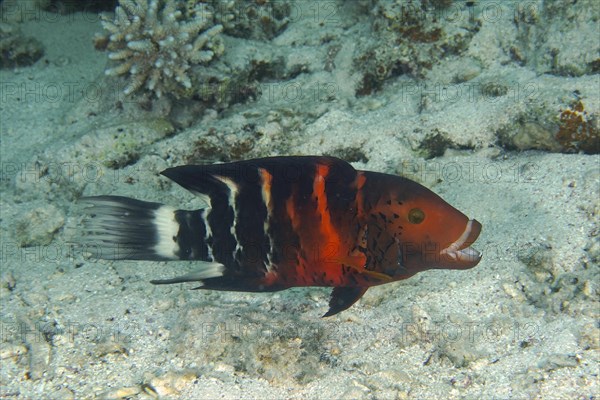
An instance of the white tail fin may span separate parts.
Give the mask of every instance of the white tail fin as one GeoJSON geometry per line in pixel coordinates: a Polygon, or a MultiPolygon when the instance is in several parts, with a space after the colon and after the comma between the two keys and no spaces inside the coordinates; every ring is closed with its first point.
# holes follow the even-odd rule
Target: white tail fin
{"type": "Polygon", "coordinates": [[[119,196],[98,196],[82,198],[84,218],[81,230],[81,236],[78,241],[85,244],[95,258],[108,259],[158,260],[174,260],[178,259],[179,244],[175,240],[179,230],[179,225],[175,217],[175,209],[158,203],[146,202],[119,196]]]}
{"type": "Polygon", "coordinates": [[[197,271],[178,278],[152,281],[158,284],[188,282],[192,281],[201,282],[205,279],[223,276],[225,268],[222,263],[212,261],[209,247],[205,242],[207,234],[204,210],[186,211],[180,210],[158,203],[147,202],[119,196],[98,196],[82,198],[84,218],[77,242],[84,245],[94,258],[117,260],[125,259],[134,260],[199,260],[197,271]]]}

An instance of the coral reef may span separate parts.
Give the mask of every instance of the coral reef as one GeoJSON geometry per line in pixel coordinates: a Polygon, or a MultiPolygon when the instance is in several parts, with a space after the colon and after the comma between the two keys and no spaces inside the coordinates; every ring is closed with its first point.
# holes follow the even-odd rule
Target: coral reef
{"type": "Polygon", "coordinates": [[[219,36],[223,29],[221,24],[214,25],[212,8],[206,3],[194,2],[187,5],[183,2],[174,0],[120,0],[120,5],[116,7],[114,21],[106,15],[102,15],[102,25],[107,32],[95,37],[95,48],[108,50],[110,59],[117,63],[106,71],[107,75],[115,76],[128,75],[130,79],[124,90],[124,94],[130,94],[143,87],[159,97],[166,93],[178,97],[190,97],[193,84],[188,71],[193,65],[205,65],[223,53],[224,48],[219,36]]]}

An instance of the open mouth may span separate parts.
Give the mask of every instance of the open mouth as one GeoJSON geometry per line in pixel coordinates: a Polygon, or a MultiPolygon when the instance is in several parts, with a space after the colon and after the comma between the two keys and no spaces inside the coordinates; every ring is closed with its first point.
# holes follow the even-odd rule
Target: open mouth
{"type": "Polygon", "coordinates": [[[452,264],[453,267],[464,268],[470,268],[476,266],[481,259],[481,254],[476,250],[468,247],[476,241],[481,231],[482,225],[476,220],[469,220],[465,230],[459,239],[452,243],[446,248],[441,251],[439,254],[452,264]]]}

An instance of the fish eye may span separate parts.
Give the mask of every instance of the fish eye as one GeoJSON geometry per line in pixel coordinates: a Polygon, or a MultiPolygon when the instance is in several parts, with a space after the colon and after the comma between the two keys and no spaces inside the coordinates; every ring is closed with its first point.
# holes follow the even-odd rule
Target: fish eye
{"type": "Polygon", "coordinates": [[[414,208],[409,211],[408,215],[408,219],[410,223],[415,224],[420,224],[425,218],[425,214],[421,209],[417,208],[414,208]]]}

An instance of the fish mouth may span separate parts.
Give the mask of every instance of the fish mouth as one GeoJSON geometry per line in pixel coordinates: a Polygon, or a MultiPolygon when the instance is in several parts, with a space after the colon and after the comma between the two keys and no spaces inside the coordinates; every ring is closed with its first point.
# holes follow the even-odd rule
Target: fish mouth
{"type": "Polygon", "coordinates": [[[476,220],[473,219],[468,221],[465,230],[458,239],[440,252],[445,265],[445,267],[461,269],[471,268],[477,265],[481,259],[481,253],[469,246],[477,240],[483,226],[476,220]]]}

